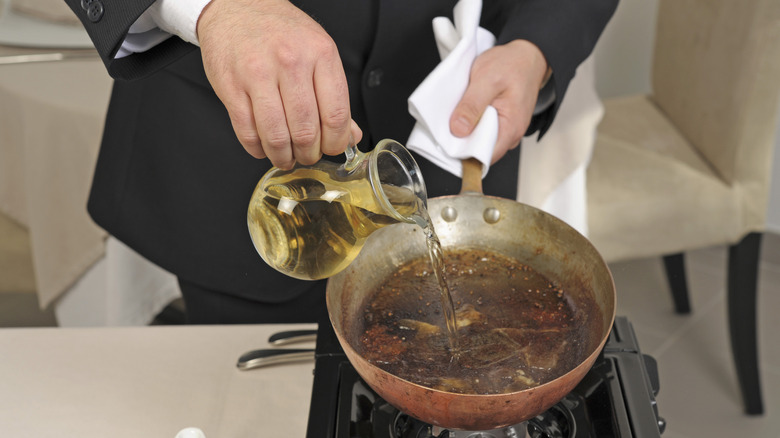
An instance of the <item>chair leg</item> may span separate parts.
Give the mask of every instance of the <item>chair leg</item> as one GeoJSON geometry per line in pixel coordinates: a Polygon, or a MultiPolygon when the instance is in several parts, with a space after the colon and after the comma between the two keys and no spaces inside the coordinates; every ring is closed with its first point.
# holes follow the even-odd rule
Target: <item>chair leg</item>
{"type": "Polygon", "coordinates": [[[687,314],[691,312],[685,269],[684,258],[684,253],[668,255],[663,257],[665,270],[669,286],[673,296],[675,311],[680,314],[687,314]]]}
{"type": "Polygon", "coordinates": [[[745,412],[750,415],[763,414],[763,408],[758,363],[757,328],[757,286],[761,233],[750,233],[738,243],[730,247],[728,265],[728,313],[732,351],[745,408],[745,412]]]}

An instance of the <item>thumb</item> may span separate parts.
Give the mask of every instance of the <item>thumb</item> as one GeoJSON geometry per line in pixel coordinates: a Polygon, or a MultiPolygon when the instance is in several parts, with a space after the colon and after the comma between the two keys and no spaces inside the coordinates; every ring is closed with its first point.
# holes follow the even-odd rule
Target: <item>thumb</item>
{"type": "Polygon", "coordinates": [[[450,120],[450,129],[453,135],[457,137],[465,137],[471,134],[479,121],[483,112],[487,106],[487,102],[483,103],[469,98],[469,93],[467,92],[458,104],[452,114],[450,120]]]}
{"type": "Polygon", "coordinates": [[[450,129],[453,135],[457,137],[465,137],[471,134],[488,106],[496,96],[496,91],[490,87],[490,83],[483,80],[474,80],[473,70],[472,75],[464,93],[459,102],[456,106],[450,118],[450,129]]]}

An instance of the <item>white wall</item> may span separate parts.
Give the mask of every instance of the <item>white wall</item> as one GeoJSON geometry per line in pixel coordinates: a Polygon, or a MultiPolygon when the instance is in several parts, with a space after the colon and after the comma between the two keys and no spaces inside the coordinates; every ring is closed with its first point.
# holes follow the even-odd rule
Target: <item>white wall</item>
{"type": "Polygon", "coordinates": [[[776,125],[777,127],[775,137],[775,152],[773,158],[773,178],[769,202],[769,208],[767,220],[767,229],[775,233],[780,234],[780,148],[780,111],[779,111],[776,125]]]}
{"type": "Polygon", "coordinates": [[[648,92],[650,88],[650,68],[652,60],[653,41],[655,32],[655,20],[658,0],[620,0],[616,12],[604,31],[596,47],[594,55],[596,60],[596,87],[600,96],[604,98],[648,92]]]}
{"type": "MultiPolygon", "coordinates": [[[[617,11],[605,30],[595,50],[596,72],[596,90],[603,99],[619,96],[649,92],[651,88],[650,83],[650,67],[652,62],[653,40],[655,32],[655,22],[658,0],[620,0],[617,11]]],[[[775,152],[773,162],[773,181],[770,197],[767,229],[780,234],[780,152],[775,152]]],[[[775,151],[780,151],[780,117],[779,115],[775,139],[775,151]]]]}

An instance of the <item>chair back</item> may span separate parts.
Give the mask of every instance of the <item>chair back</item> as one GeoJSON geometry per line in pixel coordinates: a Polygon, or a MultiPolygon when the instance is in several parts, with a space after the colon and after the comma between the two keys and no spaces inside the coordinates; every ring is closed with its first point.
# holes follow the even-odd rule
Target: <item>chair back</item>
{"type": "Polygon", "coordinates": [[[740,184],[757,196],[757,202],[744,206],[747,224],[758,221],[762,226],[766,215],[766,202],[771,176],[771,161],[780,89],[780,0],[660,0],[652,74],[652,99],[728,185],[740,184]]]}

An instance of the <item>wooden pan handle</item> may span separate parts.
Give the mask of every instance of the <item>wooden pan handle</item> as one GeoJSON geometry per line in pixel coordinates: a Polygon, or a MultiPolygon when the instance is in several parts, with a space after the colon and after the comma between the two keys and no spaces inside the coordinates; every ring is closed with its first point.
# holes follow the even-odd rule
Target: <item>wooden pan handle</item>
{"type": "Polygon", "coordinates": [[[482,194],[482,163],[475,158],[471,158],[462,160],[462,179],[461,194],[470,192],[482,194]]]}

